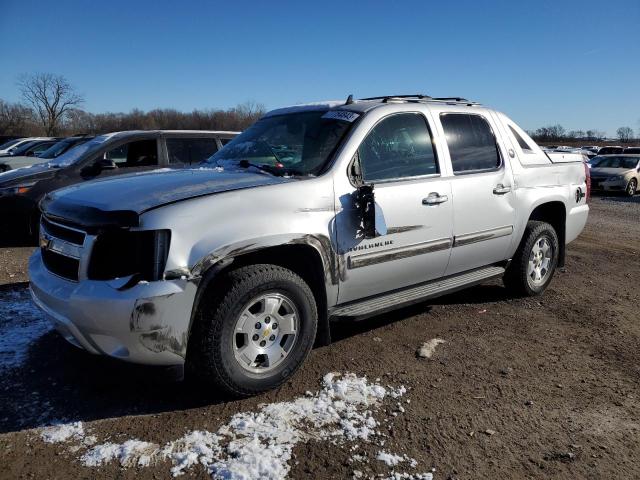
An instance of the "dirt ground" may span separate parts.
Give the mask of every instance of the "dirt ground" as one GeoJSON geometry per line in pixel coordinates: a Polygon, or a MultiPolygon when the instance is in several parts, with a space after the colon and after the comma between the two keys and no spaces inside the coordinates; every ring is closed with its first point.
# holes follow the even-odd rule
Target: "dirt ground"
{"type": "MultiPolygon", "coordinates": [[[[116,461],[100,467],[86,468],[78,461],[78,453],[64,444],[45,444],[36,428],[56,421],[82,421],[100,441],[136,438],[162,443],[175,439],[192,429],[215,431],[235,414],[256,409],[259,404],[288,401],[319,389],[322,377],[329,372],[350,372],[409,390],[402,398],[404,413],[392,412],[395,405],[387,402],[375,413],[385,440],[338,443],[323,441],[300,442],[292,451],[290,478],[351,478],[357,469],[366,477],[389,477],[392,469],[374,457],[381,448],[417,460],[417,467],[402,470],[411,473],[433,472],[435,479],[503,478],[604,479],[640,478],[640,288],[640,198],[594,197],[587,229],[569,248],[566,268],[557,274],[546,293],[536,298],[509,298],[498,281],[362,322],[335,325],[333,345],[315,349],[295,377],[276,391],[243,401],[228,401],[205,395],[200,386],[160,381],[149,370],[95,357],[73,348],[52,332],[45,333],[28,346],[23,361],[2,373],[0,383],[0,478],[170,478],[169,462],[123,468],[116,461]],[[417,358],[415,349],[432,338],[443,339],[431,359],[417,358]],[[356,452],[370,460],[356,461],[353,457],[356,452]]],[[[0,250],[0,306],[5,303],[4,315],[29,319],[38,317],[27,305],[25,267],[29,249],[14,248],[0,250]]],[[[200,465],[189,470],[183,478],[208,478],[205,468],[200,465]]]]}

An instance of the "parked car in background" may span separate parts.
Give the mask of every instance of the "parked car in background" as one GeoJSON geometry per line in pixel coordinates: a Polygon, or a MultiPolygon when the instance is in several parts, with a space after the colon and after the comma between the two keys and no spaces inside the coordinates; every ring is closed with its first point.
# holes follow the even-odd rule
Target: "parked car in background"
{"type": "Polygon", "coordinates": [[[15,145],[22,140],[24,140],[24,137],[13,137],[6,138],[5,136],[6,139],[0,145],[0,153],[7,151],[7,150],[15,145]]]}
{"type": "Polygon", "coordinates": [[[35,140],[24,143],[16,148],[12,148],[6,153],[0,155],[0,162],[2,158],[21,157],[36,157],[43,152],[59,141],[59,137],[54,139],[44,140],[35,140]]]}
{"type": "Polygon", "coordinates": [[[591,175],[592,189],[597,190],[625,193],[628,196],[633,196],[637,191],[640,180],[640,155],[618,155],[598,156],[591,160],[591,175]]]}
{"type": "Polygon", "coordinates": [[[600,148],[601,147],[597,146],[593,145],[595,146],[582,146],[580,147],[581,149],[590,151],[596,154],[597,154],[600,148]]]}
{"type": "Polygon", "coordinates": [[[95,135],[79,135],[66,138],[55,143],[45,150],[37,155],[14,155],[7,157],[0,157],[0,172],[26,167],[37,164],[46,162],[58,157],[75,146],[83,143],[95,137],[95,135]]]}
{"type": "Polygon", "coordinates": [[[606,147],[601,147],[598,152],[598,155],[603,155],[620,154],[624,152],[624,147],[620,146],[604,146],[606,147]]]}
{"type": "Polygon", "coordinates": [[[640,148],[639,146],[636,146],[632,147],[626,147],[623,153],[626,154],[640,154],[640,148]]]}
{"type": "Polygon", "coordinates": [[[580,161],[552,162],[519,126],[497,111],[460,98],[440,99],[422,96],[401,96],[295,106],[270,112],[207,161],[210,168],[128,175],[58,190],[43,197],[41,242],[28,263],[32,297],[67,341],[88,351],[136,363],[187,369],[199,377],[202,390],[245,396],[276,387],[289,379],[307,357],[315,341],[329,343],[329,319],[364,318],[496,278],[519,295],[541,295],[564,260],[566,247],[584,228],[588,215],[588,168],[580,161]]]}
{"type": "Polygon", "coordinates": [[[13,152],[27,143],[35,141],[46,140],[57,140],[53,137],[27,137],[25,138],[21,138],[16,141],[12,140],[8,142],[0,147],[0,156],[4,156],[13,152]],[[8,144],[8,146],[4,146],[8,144]]]}
{"type": "MultiPolygon", "coordinates": [[[[0,230],[34,237],[38,230],[40,213],[37,205],[45,194],[65,186],[97,179],[103,179],[127,173],[139,173],[165,167],[180,168],[199,163],[213,154],[222,147],[222,139],[234,138],[237,132],[203,131],[126,131],[97,136],[86,142],[47,162],[27,168],[0,173],[0,230]]],[[[124,197],[129,193],[122,191],[124,197]]]]}

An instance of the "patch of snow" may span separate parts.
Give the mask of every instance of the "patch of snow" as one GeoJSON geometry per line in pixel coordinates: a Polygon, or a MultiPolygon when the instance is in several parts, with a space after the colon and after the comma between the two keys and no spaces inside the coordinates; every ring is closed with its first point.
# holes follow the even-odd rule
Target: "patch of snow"
{"type": "Polygon", "coordinates": [[[406,455],[399,455],[393,454],[382,450],[377,453],[376,459],[383,462],[389,466],[394,467],[403,462],[409,463],[412,468],[416,467],[418,463],[415,459],[411,458],[406,455]]]}
{"type": "Polygon", "coordinates": [[[431,358],[435,351],[436,347],[441,344],[446,343],[444,339],[434,338],[425,343],[419,348],[417,353],[419,357],[426,358],[431,358]]]}
{"type": "Polygon", "coordinates": [[[199,464],[204,466],[214,478],[235,479],[281,479],[288,476],[293,449],[300,442],[325,440],[338,444],[346,440],[367,440],[377,435],[376,428],[379,424],[372,415],[386,396],[400,397],[407,390],[403,387],[396,389],[368,382],[366,378],[350,374],[329,373],[323,378],[321,390],[290,401],[262,405],[258,411],[238,413],[215,433],[204,431],[193,431],[178,439],[162,446],[134,439],[120,444],[109,442],[92,447],[81,456],[80,461],[86,466],[98,466],[116,460],[123,466],[146,466],[157,460],[168,459],[173,463],[172,474],[178,476],[193,466],[199,464]]]}
{"type": "Polygon", "coordinates": [[[123,467],[138,465],[139,466],[149,466],[157,450],[157,445],[152,443],[142,441],[135,439],[130,439],[121,444],[111,443],[105,443],[92,448],[81,457],[81,461],[85,466],[94,467],[107,463],[113,460],[118,460],[123,467]]]}
{"type": "Polygon", "coordinates": [[[58,443],[65,442],[72,439],[77,440],[83,440],[85,436],[83,423],[78,421],[72,423],[55,425],[43,428],[41,432],[41,438],[48,443],[58,443]]]}
{"type": "Polygon", "coordinates": [[[25,362],[30,345],[51,330],[52,328],[42,312],[37,308],[31,299],[28,288],[4,292],[0,293],[0,373],[20,367],[25,362]]]}
{"type": "Polygon", "coordinates": [[[403,456],[393,454],[383,451],[379,451],[376,457],[376,459],[381,461],[385,463],[389,466],[396,466],[404,460],[403,456]]]}
{"type": "Polygon", "coordinates": [[[426,473],[417,474],[413,474],[402,472],[402,473],[393,471],[391,475],[385,478],[385,480],[433,480],[433,473],[430,472],[426,473]]]}

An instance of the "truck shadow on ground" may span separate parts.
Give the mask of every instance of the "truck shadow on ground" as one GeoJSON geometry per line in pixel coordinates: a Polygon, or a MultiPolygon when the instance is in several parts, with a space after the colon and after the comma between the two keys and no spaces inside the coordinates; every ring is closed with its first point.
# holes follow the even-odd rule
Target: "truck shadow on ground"
{"type": "Polygon", "coordinates": [[[609,202],[620,203],[625,203],[640,204],[640,194],[636,194],[635,196],[631,197],[622,194],[614,195],[603,193],[601,192],[597,192],[592,195],[598,198],[603,201],[609,202]]]}
{"type": "MultiPolygon", "coordinates": [[[[177,382],[169,380],[163,370],[130,364],[103,357],[91,355],[70,345],[54,331],[49,331],[30,344],[22,364],[0,373],[0,433],[43,426],[58,422],[83,421],[184,410],[230,401],[215,392],[209,392],[193,382],[177,382]]],[[[430,304],[461,304],[494,302],[508,299],[506,290],[496,285],[483,285],[427,302],[417,304],[360,321],[339,322],[332,325],[333,342],[343,341],[355,336],[418,315],[428,314],[431,309],[430,304]]],[[[25,285],[17,284],[12,288],[25,289],[25,285]]],[[[0,301],[3,301],[1,294],[9,289],[3,288],[0,294],[0,301]]]]}

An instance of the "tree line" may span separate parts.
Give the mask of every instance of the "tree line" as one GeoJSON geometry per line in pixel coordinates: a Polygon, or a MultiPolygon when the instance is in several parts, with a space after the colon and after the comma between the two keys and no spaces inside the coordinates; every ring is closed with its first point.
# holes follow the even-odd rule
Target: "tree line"
{"type": "MultiPolygon", "coordinates": [[[[0,135],[32,136],[41,135],[53,136],[83,133],[98,134],[116,131],[142,129],[170,129],[225,130],[242,131],[265,113],[264,105],[253,102],[248,102],[226,110],[214,109],[183,112],[173,109],[154,109],[150,111],[135,109],[127,113],[90,113],[81,109],[84,99],[65,77],[48,73],[22,74],[17,81],[22,97],[22,102],[12,103],[0,99],[0,135]]],[[[533,139],[540,142],[579,141],[604,141],[606,136],[605,132],[596,129],[584,130],[567,130],[561,125],[557,124],[536,129],[528,132],[533,139]]],[[[636,139],[632,128],[624,126],[617,129],[616,134],[620,143],[630,143],[640,138],[640,128],[636,139]]]]}
{"type": "Polygon", "coordinates": [[[173,109],[155,109],[148,111],[134,109],[126,113],[90,113],[81,108],[84,103],[84,97],[77,92],[65,77],[46,73],[23,75],[17,81],[22,95],[22,101],[14,103],[0,99],[0,135],[31,136],[63,136],[83,133],[96,134],[126,130],[172,129],[219,130],[242,131],[266,113],[264,106],[254,102],[247,102],[226,110],[218,109],[207,109],[184,112],[173,109]]]}
{"type": "MultiPolygon", "coordinates": [[[[579,141],[602,141],[606,139],[606,132],[594,129],[586,130],[571,130],[567,131],[562,125],[557,124],[535,129],[537,130],[527,132],[533,139],[539,142],[579,141]]],[[[637,140],[634,135],[632,127],[624,126],[617,129],[616,134],[616,138],[622,143],[630,143],[640,139],[640,130],[639,128],[637,140]]]]}

